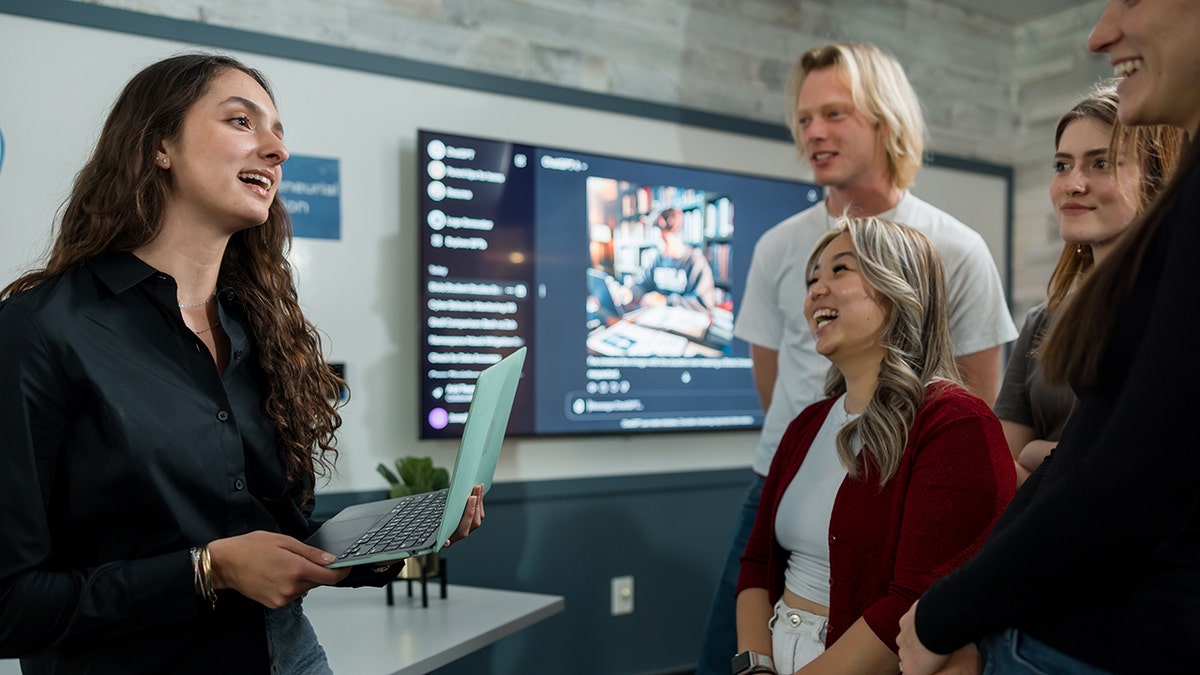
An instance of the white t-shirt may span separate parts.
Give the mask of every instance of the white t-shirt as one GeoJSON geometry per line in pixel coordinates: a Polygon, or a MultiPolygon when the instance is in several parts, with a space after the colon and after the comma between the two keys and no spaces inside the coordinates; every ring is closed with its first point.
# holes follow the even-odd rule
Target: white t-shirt
{"type": "MultiPolygon", "coordinates": [[[[792,419],[804,408],[823,397],[825,375],[831,363],[815,351],[815,343],[803,313],[803,299],[807,289],[806,264],[816,242],[834,223],[823,201],[767,230],[756,244],[744,294],[735,324],[735,335],[749,343],[778,351],[778,373],[753,463],[756,474],[766,475],[781,437],[792,419]]],[[[907,191],[894,210],[881,216],[923,231],[939,249],[945,273],[950,306],[949,326],[955,355],[968,355],[1010,342],[1018,335],[1004,298],[1001,281],[986,243],[977,232],[907,191]]]]}
{"type": "Polygon", "coordinates": [[[788,564],[785,570],[785,588],[799,596],[826,607],[830,605],[830,555],[828,538],[834,502],[848,472],[838,457],[836,439],[843,426],[860,416],[846,412],[844,393],[833,405],[808,450],[796,474],[783,493],[776,513],[775,537],[780,546],[789,552],[788,564]]]}

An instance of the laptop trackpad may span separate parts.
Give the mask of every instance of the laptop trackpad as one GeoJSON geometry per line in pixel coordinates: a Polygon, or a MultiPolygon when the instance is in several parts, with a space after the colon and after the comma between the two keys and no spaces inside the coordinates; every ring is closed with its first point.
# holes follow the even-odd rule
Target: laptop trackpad
{"type": "Polygon", "coordinates": [[[345,509],[332,519],[321,526],[305,543],[335,555],[340,555],[356,541],[376,521],[390,513],[393,502],[387,502],[387,506],[382,506],[380,502],[375,502],[345,509]]]}

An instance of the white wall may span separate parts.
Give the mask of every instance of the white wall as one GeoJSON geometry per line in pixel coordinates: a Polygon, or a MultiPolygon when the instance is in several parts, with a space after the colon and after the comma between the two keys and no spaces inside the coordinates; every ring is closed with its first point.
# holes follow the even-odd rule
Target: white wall
{"type": "MultiPolygon", "coordinates": [[[[415,129],[426,127],[600,153],[784,177],[803,177],[791,144],[636,117],[459,89],[257,55],[233,53],[272,79],[292,153],[341,158],[342,240],[297,240],[293,252],[301,300],[311,319],[327,334],[329,360],[345,362],[354,397],[344,413],[339,474],[327,490],[362,490],[382,487],[373,466],[401,454],[430,454],[443,463],[453,462],[454,443],[417,440],[417,342],[415,129]]],[[[53,216],[94,141],[105,112],[126,80],[143,66],[189,47],[175,42],[0,14],[0,126],[8,148],[0,174],[0,279],[12,279],[44,250],[53,216]]],[[[757,435],[753,431],[547,439],[509,439],[504,448],[496,480],[531,480],[612,474],[669,472],[748,466],[757,435]]],[[[1004,182],[939,168],[922,173],[915,192],[934,203],[961,204],[947,209],[984,233],[1003,270],[1004,182]]]]}
{"type": "Polygon", "coordinates": [[[1086,39],[1107,0],[1082,0],[1065,10],[1014,26],[942,0],[890,0],[886,2],[839,2],[820,0],[714,2],[710,0],[506,0],[289,0],[284,11],[248,11],[236,0],[74,0],[79,4],[119,7],[142,13],[241,29],[452,66],[457,68],[769,122],[781,121],[786,104],[783,90],[796,58],[804,50],[835,40],[870,40],[897,56],[920,95],[935,152],[1015,167],[1013,304],[1018,321],[1043,295],[1061,244],[1047,195],[1053,122],[1099,78],[1112,72],[1105,57],[1087,52],[1086,39]]]}

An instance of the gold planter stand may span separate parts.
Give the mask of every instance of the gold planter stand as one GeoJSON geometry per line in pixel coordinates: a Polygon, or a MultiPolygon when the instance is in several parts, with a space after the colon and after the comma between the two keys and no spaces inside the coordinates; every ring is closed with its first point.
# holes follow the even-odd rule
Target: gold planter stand
{"type": "MultiPolygon", "coordinates": [[[[428,583],[430,579],[438,578],[440,589],[440,597],[444,600],[447,596],[447,562],[441,559],[439,553],[435,552],[406,559],[397,576],[397,580],[404,580],[407,585],[407,594],[410,599],[413,595],[413,583],[417,582],[421,585],[422,608],[428,607],[428,583]]],[[[387,605],[392,606],[394,602],[393,582],[388,582],[386,589],[387,605]]]]}
{"type": "Polygon", "coordinates": [[[440,570],[440,557],[437,551],[427,554],[406,559],[397,576],[398,579],[411,580],[419,580],[423,578],[430,578],[439,576],[440,570]]]}

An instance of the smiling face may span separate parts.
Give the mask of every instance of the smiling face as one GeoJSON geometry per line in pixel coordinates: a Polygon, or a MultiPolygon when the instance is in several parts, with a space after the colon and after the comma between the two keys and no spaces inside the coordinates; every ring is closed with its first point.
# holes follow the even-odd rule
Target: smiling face
{"type": "Polygon", "coordinates": [[[1194,0],[1110,0],[1105,11],[1089,38],[1089,49],[1108,54],[1116,77],[1123,78],[1117,89],[1120,96],[1120,120],[1127,125],[1168,124],[1189,130],[1194,137],[1200,129],[1200,30],[1200,13],[1194,0]]]}
{"type": "Polygon", "coordinates": [[[177,137],[162,141],[158,167],[171,173],[171,190],[165,213],[169,221],[216,229],[227,234],[259,225],[266,221],[271,203],[275,198],[282,175],[281,165],[289,155],[283,143],[283,128],[271,97],[249,74],[231,68],[213,78],[206,92],[188,109],[177,137]]]}
{"type": "Polygon", "coordinates": [[[843,371],[857,364],[880,364],[886,351],[880,342],[886,328],[888,313],[884,300],[867,283],[860,271],[860,265],[849,233],[844,233],[831,240],[818,256],[809,275],[809,286],[804,302],[805,315],[815,339],[817,351],[825,356],[843,371]]]}
{"type": "Polygon", "coordinates": [[[885,184],[891,184],[887,172],[887,158],[877,129],[856,106],[845,77],[836,66],[818,68],[807,74],[799,89],[797,97],[796,125],[805,155],[813,169],[815,182],[823,186],[846,190],[854,189],[869,181],[882,179],[885,184]]]}
{"type": "Polygon", "coordinates": [[[1090,244],[1095,250],[1102,249],[1130,224],[1136,214],[1136,188],[1139,179],[1137,167],[1127,157],[1117,162],[1111,161],[1109,148],[1111,127],[1091,118],[1083,118],[1071,122],[1064,128],[1054,160],[1055,174],[1050,186],[1050,194],[1063,239],[1069,243],[1090,244]]]}

